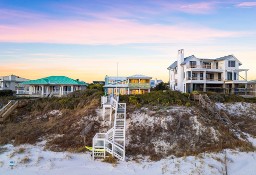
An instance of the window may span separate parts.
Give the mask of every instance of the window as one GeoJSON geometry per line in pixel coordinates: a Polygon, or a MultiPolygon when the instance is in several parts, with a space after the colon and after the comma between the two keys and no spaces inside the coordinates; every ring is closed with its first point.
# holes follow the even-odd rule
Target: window
{"type": "Polygon", "coordinates": [[[192,73],[192,79],[195,80],[197,79],[197,73],[192,73]]]}
{"type": "Polygon", "coordinates": [[[203,73],[200,73],[200,80],[203,80],[203,73]]]}
{"type": "Polygon", "coordinates": [[[214,74],[208,73],[206,75],[206,79],[209,80],[214,80],[214,74]]]}
{"type": "Polygon", "coordinates": [[[237,75],[235,71],[234,73],[234,79],[235,81],[237,79],[237,75]]]}
{"type": "Polygon", "coordinates": [[[235,61],[228,61],[228,67],[235,67],[235,61]]]}
{"type": "Polygon", "coordinates": [[[216,69],[218,69],[218,62],[216,62],[216,69]]]}
{"type": "Polygon", "coordinates": [[[191,79],[191,72],[189,70],[188,75],[188,79],[191,79]]]}
{"type": "Polygon", "coordinates": [[[211,69],[211,63],[205,62],[203,62],[203,68],[210,69],[211,69]]]}
{"type": "Polygon", "coordinates": [[[227,72],[227,78],[228,80],[232,80],[232,72],[227,72]]]}
{"type": "Polygon", "coordinates": [[[190,67],[192,68],[196,68],[196,61],[190,61],[190,67]]]}
{"type": "Polygon", "coordinates": [[[218,81],[221,81],[222,77],[221,79],[221,73],[218,73],[218,81]]]}
{"type": "Polygon", "coordinates": [[[130,83],[139,83],[139,79],[132,79],[131,78],[130,83]]]}
{"type": "Polygon", "coordinates": [[[210,74],[210,80],[214,80],[214,74],[210,74]]]}

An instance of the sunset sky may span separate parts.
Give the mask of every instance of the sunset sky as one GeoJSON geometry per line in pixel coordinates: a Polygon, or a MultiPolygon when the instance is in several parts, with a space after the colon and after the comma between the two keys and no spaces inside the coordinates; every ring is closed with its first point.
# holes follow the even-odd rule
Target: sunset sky
{"type": "Polygon", "coordinates": [[[93,80],[103,80],[106,75],[116,75],[116,66],[118,61],[119,69],[119,76],[127,76],[135,74],[141,74],[168,81],[168,74],[167,67],[176,60],[178,49],[185,49],[185,56],[194,55],[200,58],[215,58],[227,55],[233,54],[243,63],[242,68],[250,69],[248,73],[249,79],[256,79],[256,1],[227,0],[223,1],[204,1],[130,0],[58,0],[0,0],[0,76],[14,74],[26,78],[35,79],[53,75],[63,75],[89,82],[93,80]]]}

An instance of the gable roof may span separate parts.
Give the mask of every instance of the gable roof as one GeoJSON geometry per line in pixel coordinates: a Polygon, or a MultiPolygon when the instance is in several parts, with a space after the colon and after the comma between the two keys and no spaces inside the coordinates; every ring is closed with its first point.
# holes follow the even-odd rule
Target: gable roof
{"type": "Polygon", "coordinates": [[[171,69],[175,69],[177,66],[177,61],[176,61],[170,65],[167,69],[170,70],[171,69]]]}
{"type": "Polygon", "coordinates": [[[47,77],[35,80],[26,81],[21,84],[28,85],[52,85],[50,84],[55,85],[85,85],[86,87],[87,83],[83,82],[84,81],[75,80],[65,76],[51,76],[47,77]]]}
{"type": "MultiPolygon", "coordinates": [[[[173,62],[167,69],[169,69],[167,70],[174,69],[177,67],[177,61],[173,62]]],[[[189,58],[192,56],[196,57],[193,55],[190,56],[185,58],[184,57],[184,62],[183,63],[189,58]]],[[[181,64],[182,64],[182,63],[181,62],[181,64]]]]}
{"type": "MultiPolygon", "coordinates": [[[[202,58],[198,58],[193,55],[189,56],[183,59],[185,60],[180,64],[183,65],[185,64],[193,58],[196,58],[202,61],[218,61],[227,60],[234,59],[238,61],[240,66],[241,65],[243,64],[233,55],[229,55],[213,59],[204,58],[200,59],[202,58]]],[[[175,69],[177,66],[177,61],[176,61],[170,65],[167,69],[169,70],[171,69],[175,69]]]]}
{"type": "Polygon", "coordinates": [[[192,55],[190,56],[189,56],[183,59],[185,60],[180,64],[183,65],[187,63],[187,62],[194,58],[199,59],[197,58],[193,55],[192,55]]]}
{"type": "Polygon", "coordinates": [[[228,55],[226,56],[221,57],[214,59],[218,61],[219,61],[232,59],[232,58],[238,61],[240,66],[241,65],[243,64],[233,55],[228,55]]]}

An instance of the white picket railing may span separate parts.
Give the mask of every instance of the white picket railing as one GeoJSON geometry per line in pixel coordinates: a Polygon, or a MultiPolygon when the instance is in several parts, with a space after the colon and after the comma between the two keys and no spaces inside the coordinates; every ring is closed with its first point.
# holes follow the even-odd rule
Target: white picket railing
{"type": "Polygon", "coordinates": [[[119,103],[119,97],[117,96],[113,96],[109,97],[103,96],[105,97],[101,97],[101,104],[103,108],[103,118],[104,120],[105,112],[105,108],[111,107],[110,119],[110,123],[111,121],[112,110],[114,110],[115,111],[113,124],[113,128],[109,129],[106,133],[98,133],[94,136],[93,141],[93,159],[100,158],[105,158],[106,154],[106,152],[110,154],[120,160],[125,160],[125,134],[126,112],[126,103],[119,103]]]}

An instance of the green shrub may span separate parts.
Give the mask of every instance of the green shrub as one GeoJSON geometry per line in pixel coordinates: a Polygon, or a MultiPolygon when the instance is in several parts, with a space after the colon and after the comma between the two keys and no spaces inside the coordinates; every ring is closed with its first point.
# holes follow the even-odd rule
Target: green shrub
{"type": "Polygon", "coordinates": [[[154,106],[161,105],[165,106],[174,105],[186,105],[187,102],[191,102],[190,101],[188,98],[188,94],[184,94],[176,91],[173,91],[169,90],[164,92],[162,91],[153,91],[149,93],[145,94],[135,95],[126,95],[120,96],[120,100],[123,102],[125,102],[128,104],[137,105],[135,106],[150,105],[154,106]]]}
{"type": "Polygon", "coordinates": [[[133,96],[129,96],[129,103],[136,105],[138,104],[138,102],[137,97],[132,95],[133,96]]]}
{"type": "Polygon", "coordinates": [[[186,102],[185,106],[188,107],[192,106],[191,105],[191,103],[190,102],[186,102]]]}

